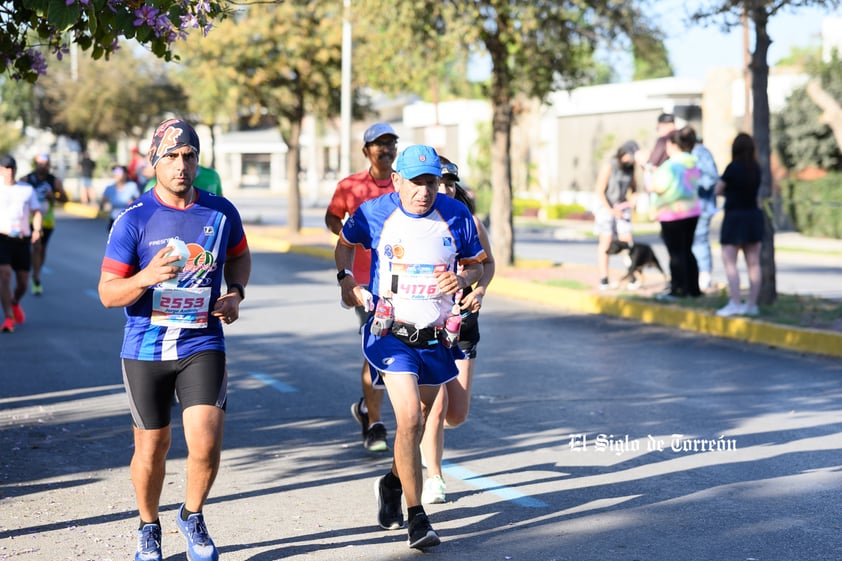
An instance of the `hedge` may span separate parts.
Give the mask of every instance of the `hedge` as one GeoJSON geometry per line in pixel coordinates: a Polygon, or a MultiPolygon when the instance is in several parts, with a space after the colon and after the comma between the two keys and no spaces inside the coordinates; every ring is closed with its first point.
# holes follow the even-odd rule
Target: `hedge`
{"type": "Polygon", "coordinates": [[[784,186],[783,194],[787,212],[793,220],[796,230],[805,235],[812,236],[842,239],[842,173],[830,173],[820,179],[805,181],[792,181],[784,186]]]}

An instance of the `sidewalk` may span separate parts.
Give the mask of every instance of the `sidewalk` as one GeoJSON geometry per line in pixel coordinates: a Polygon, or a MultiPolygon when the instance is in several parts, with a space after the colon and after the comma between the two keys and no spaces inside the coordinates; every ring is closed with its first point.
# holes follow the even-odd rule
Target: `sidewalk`
{"type": "MultiPolygon", "coordinates": [[[[508,267],[498,266],[490,293],[533,302],[556,309],[592,314],[601,314],[693,331],[709,335],[800,352],[842,357],[842,330],[821,330],[778,325],[766,322],[759,318],[721,318],[708,311],[684,308],[647,299],[663,289],[663,282],[659,274],[650,271],[639,290],[630,293],[619,290],[601,292],[595,287],[596,267],[582,264],[557,264],[535,261],[508,267]]],[[[325,259],[328,267],[332,266],[336,237],[322,228],[306,228],[292,236],[284,226],[247,224],[246,229],[251,250],[278,252],[295,252],[325,259]]],[[[793,233],[776,234],[776,251],[828,252],[830,258],[842,260],[842,240],[820,240],[793,233]]],[[[579,221],[557,221],[553,226],[575,235],[583,235],[590,223],[579,221]]],[[[93,218],[97,215],[88,207],[68,202],[64,209],[69,213],[93,218]]]]}

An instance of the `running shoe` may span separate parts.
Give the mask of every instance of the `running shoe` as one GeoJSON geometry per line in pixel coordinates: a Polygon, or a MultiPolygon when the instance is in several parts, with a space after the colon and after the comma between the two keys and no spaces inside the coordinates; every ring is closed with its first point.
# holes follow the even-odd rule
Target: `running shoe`
{"type": "Polygon", "coordinates": [[[364,403],[364,398],[360,398],[360,400],[351,405],[351,413],[354,418],[361,426],[362,436],[362,440],[365,441],[367,435],[369,420],[368,413],[361,410],[364,403]]]}
{"type": "Polygon", "coordinates": [[[716,311],[716,315],[720,317],[728,317],[740,315],[744,313],[745,309],[744,305],[740,303],[736,303],[730,300],[727,305],[720,309],[716,311]]]}
{"type": "Polygon", "coordinates": [[[138,541],[135,556],[135,561],[163,561],[161,545],[162,536],[161,527],[157,524],[146,524],[137,533],[138,541]]]}
{"type": "Polygon", "coordinates": [[[757,305],[753,305],[745,303],[744,312],[743,310],[744,315],[749,316],[758,316],[759,314],[759,309],[757,305]]]}
{"type": "Polygon", "coordinates": [[[176,519],[178,528],[185,535],[187,542],[187,559],[190,561],[218,561],[219,554],[217,549],[207,530],[202,513],[191,514],[186,521],[182,520],[181,513],[185,506],[182,504],[178,512],[176,519]]]}
{"type": "Polygon", "coordinates": [[[390,489],[384,482],[385,475],[375,480],[375,494],[377,498],[378,508],[378,523],[382,528],[392,530],[398,529],[404,527],[404,519],[402,509],[402,489],[390,489]]]}
{"type": "Polygon", "coordinates": [[[446,492],[446,485],[443,479],[440,475],[434,475],[434,476],[426,479],[423,486],[421,499],[423,504],[439,504],[445,502],[446,492]]]}
{"type": "Polygon", "coordinates": [[[363,444],[366,449],[371,452],[386,452],[390,450],[387,442],[387,431],[383,423],[377,422],[368,428],[363,444]]]}
{"type": "Polygon", "coordinates": [[[32,283],[31,291],[33,295],[37,296],[42,295],[43,291],[43,287],[41,283],[33,280],[32,283]]]}
{"type": "Polygon", "coordinates": [[[4,321],[0,327],[0,331],[9,333],[13,333],[15,324],[13,318],[6,317],[4,321]]]}
{"type": "Polygon", "coordinates": [[[15,324],[23,324],[25,321],[25,314],[20,304],[13,304],[12,308],[15,324]]]}
{"type": "Polygon", "coordinates": [[[421,549],[438,545],[440,544],[440,538],[431,525],[426,514],[417,514],[410,522],[408,528],[408,544],[410,548],[421,549]]]}

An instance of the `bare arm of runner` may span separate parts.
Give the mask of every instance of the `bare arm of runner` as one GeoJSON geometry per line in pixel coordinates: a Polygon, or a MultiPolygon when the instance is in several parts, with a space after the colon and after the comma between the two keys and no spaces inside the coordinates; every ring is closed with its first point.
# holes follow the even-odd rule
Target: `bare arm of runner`
{"type": "Polygon", "coordinates": [[[171,248],[163,247],[155,256],[146,267],[129,277],[124,277],[102,270],[98,288],[101,303],[106,307],[120,307],[129,306],[137,302],[149,287],[164,281],[176,278],[180,270],[174,263],[181,258],[177,255],[170,255],[171,248]]]}

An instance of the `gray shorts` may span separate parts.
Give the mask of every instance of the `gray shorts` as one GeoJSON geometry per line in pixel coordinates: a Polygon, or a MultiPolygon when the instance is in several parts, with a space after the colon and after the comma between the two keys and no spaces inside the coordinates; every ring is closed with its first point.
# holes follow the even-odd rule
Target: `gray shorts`
{"type": "Polygon", "coordinates": [[[623,219],[616,218],[607,208],[601,206],[595,212],[594,234],[598,236],[604,236],[609,235],[613,236],[628,235],[632,234],[632,227],[631,223],[632,213],[630,208],[623,211],[623,219]]]}

